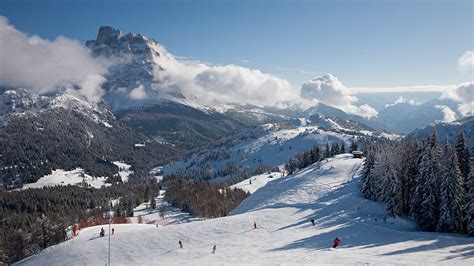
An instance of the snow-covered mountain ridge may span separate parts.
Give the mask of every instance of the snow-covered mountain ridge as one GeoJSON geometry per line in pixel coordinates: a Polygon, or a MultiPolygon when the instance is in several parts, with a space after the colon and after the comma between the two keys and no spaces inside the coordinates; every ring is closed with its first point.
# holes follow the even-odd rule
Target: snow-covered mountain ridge
{"type": "Polygon", "coordinates": [[[103,126],[110,126],[111,121],[115,119],[114,115],[107,107],[105,103],[101,101],[96,103],[88,101],[81,96],[73,93],[65,93],[52,95],[48,96],[44,95],[40,95],[28,89],[2,90],[0,88],[0,119],[8,116],[9,115],[18,116],[27,115],[39,115],[44,112],[61,109],[78,113],[103,126]]]}
{"type": "Polygon", "coordinates": [[[382,138],[395,138],[399,136],[368,130],[356,130],[343,127],[330,118],[320,116],[315,124],[308,120],[298,121],[305,124],[296,126],[288,123],[269,123],[258,126],[242,133],[236,137],[218,146],[199,150],[189,155],[185,159],[160,167],[160,174],[165,175],[181,174],[189,178],[205,179],[215,183],[227,181],[234,183],[241,180],[254,173],[263,172],[278,169],[283,169],[285,163],[299,153],[303,153],[315,145],[324,148],[326,144],[330,147],[334,144],[339,146],[344,145],[347,151],[352,141],[361,145],[369,141],[376,141],[382,138]]]}
{"type": "Polygon", "coordinates": [[[443,122],[433,123],[424,127],[415,130],[408,135],[408,137],[420,140],[426,139],[430,135],[431,135],[433,130],[436,130],[439,137],[443,146],[445,145],[445,136],[451,144],[455,143],[456,137],[463,131],[466,139],[466,143],[470,148],[474,143],[474,116],[470,116],[451,122],[443,122]]]}

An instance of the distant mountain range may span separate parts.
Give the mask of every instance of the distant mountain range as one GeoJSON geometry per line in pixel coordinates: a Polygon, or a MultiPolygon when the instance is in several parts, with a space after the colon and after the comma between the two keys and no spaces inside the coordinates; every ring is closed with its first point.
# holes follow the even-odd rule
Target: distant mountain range
{"type": "MultiPolygon", "coordinates": [[[[94,56],[112,62],[103,85],[104,94],[101,101],[93,103],[69,91],[52,95],[38,95],[27,89],[19,88],[0,88],[0,166],[2,170],[0,178],[21,173],[25,182],[31,182],[54,169],[61,168],[67,170],[80,166],[93,175],[111,176],[119,171],[112,161],[122,161],[131,165],[137,178],[145,177],[153,166],[166,163],[196,149],[215,146],[263,124],[286,124],[296,127],[315,126],[328,131],[352,135],[380,135],[392,132],[408,133],[415,129],[444,119],[439,106],[446,106],[456,111],[455,103],[445,100],[434,100],[419,104],[401,102],[380,109],[377,117],[369,119],[323,104],[304,109],[296,107],[284,108],[231,104],[208,106],[199,104],[191,97],[187,98],[176,90],[159,91],[155,87],[164,80],[156,80],[155,76],[166,69],[167,63],[176,59],[157,41],[138,34],[122,34],[119,30],[105,26],[100,28],[96,39],[86,43],[94,56]]],[[[456,131],[456,124],[440,124],[436,127],[452,127],[456,131]]],[[[472,126],[465,128],[468,136],[473,136],[472,126]]],[[[418,136],[429,129],[421,129],[412,134],[418,136]]],[[[464,123],[472,121],[467,118],[464,123]]]]}
{"type": "Polygon", "coordinates": [[[436,130],[439,138],[440,138],[440,142],[444,147],[446,136],[448,140],[452,145],[456,142],[456,138],[463,130],[466,140],[466,144],[470,147],[474,146],[474,116],[469,116],[462,119],[453,122],[445,123],[446,122],[439,123],[435,123],[415,130],[407,136],[419,140],[425,139],[432,134],[433,130],[436,130]]]}

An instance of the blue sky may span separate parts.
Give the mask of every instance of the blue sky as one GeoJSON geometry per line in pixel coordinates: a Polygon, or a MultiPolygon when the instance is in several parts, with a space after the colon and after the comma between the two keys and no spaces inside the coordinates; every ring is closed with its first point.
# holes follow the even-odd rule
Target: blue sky
{"type": "Polygon", "coordinates": [[[333,73],[348,87],[396,87],[400,86],[457,84],[472,80],[472,73],[460,72],[457,67],[457,60],[465,51],[473,49],[473,1],[294,1],[111,1],[76,1],[70,0],[52,1],[0,0],[0,15],[5,16],[19,30],[49,39],[62,35],[83,42],[94,38],[100,25],[109,25],[127,32],[140,33],[160,41],[173,54],[216,64],[236,64],[261,70],[289,80],[293,84],[297,85],[316,76],[326,73],[333,73]]]}

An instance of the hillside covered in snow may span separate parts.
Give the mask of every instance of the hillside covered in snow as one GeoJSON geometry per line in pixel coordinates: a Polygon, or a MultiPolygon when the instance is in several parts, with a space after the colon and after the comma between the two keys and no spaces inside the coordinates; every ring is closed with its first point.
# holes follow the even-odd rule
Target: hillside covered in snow
{"type": "Polygon", "coordinates": [[[256,174],[283,169],[286,162],[293,158],[296,154],[305,152],[315,145],[322,147],[336,145],[344,145],[345,150],[349,151],[352,142],[357,143],[362,146],[365,142],[397,137],[398,136],[366,130],[359,131],[344,127],[330,118],[322,116],[316,123],[305,119],[308,124],[296,126],[286,123],[269,123],[253,128],[226,142],[219,146],[203,149],[189,155],[182,160],[158,167],[154,170],[165,176],[177,174],[182,175],[188,178],[209,180],[213,183],[218,183],[228,181],[235,183],[256,174]]]}
{"type": "MultiPolygon", "coordinates": [[[[291,175],[270,181],[264,186],[258,189],[227,217],[159,227],[154,225],[138,224],[113,225],[115,233],[111,238],[111,264],[147,264],[152,263],[198,265],[221,264],[406,264],[446,264],[473,265],[474,245],[472,239],[459,235],[422,232],[417,231],[412,221],[399,217],[386,217],[383,206],[363,198],[359,191],[358,174],[363,161],[359,159],[353,159],[351,155],[339,155],[333,158],[314,164],[291,175]],[[331,248],[332,242],[338,236],[343,242],[337,249],[331,248]],[[179,247],[178,241],[183,242],[183,248],[179,247]],[[311,224],[310,219],[314,219],[315,225],[311,224]],[[214,244],[217,250],[212,252],[214,244]],[[255,221],[257,228],[252,228],[255,221]]],[[[94,265],[107,263],[108,237],[98,238],[100,226],[83,229],[77,238],[49,248],[17,264],[21,265],[94,265]]]]}

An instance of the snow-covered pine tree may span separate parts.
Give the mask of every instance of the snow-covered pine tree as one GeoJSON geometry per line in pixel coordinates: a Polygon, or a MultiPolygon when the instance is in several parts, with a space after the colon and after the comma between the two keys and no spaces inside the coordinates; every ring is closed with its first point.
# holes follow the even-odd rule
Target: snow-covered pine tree
{"type": "Polygon", "coordinates": [[[320,150],[319,146],[316,145],[315,144],[311,150],[310,154],[310,158],[312,163],[318,162],[320,158],[320,150]]]}
{"type": "Polygon", "coordinates": [[[384,150],[381,154],[381,158],[377,161],[373,171],[380,173],[378,175],[379,179],[378,184],[379,184],[378,197],[379,201],[383,202],[387,204],[387,210],[390,215],[394,215],[400,212],[400,206],[402,201],[401,197],[400,188],[400,184],[397,171],[396,169],[397,163],[396,153],[390,148],[384,150]]]}
{"type": "Polygon", "coordinates": [[[470,172],[466,187],[467,187],[466,195],[465,200],[466,204],[465,209],[465,221],[467,225],[467,232],[469,236],[473,236],[474,238],[474,143],[473,143],[471,152],[470,163],[470,172]]]}
{"type": "Polygon", "coordinates": [[[324,153],[324,158],[330,158],[331,156],[329,144],[330,143],[326,142],[324,153]]]}
{"type": "Polygon", "coordinates": [[[412,197],[414,193],[414,187],[416,176],[418,173],[418,164],[419,150],[418,143],[413,141],[404,139],[401,143],[400,147],[401,151],[400,155],[400,167],[399,171],[400,179],[400,187],[401,199],[400,214],[405,215],[410,215],[410,205],[412,197]]]}
{"type": "Polygon", "coordinates": [[[354,151],[358,150],[358,146],[356,140],[354,139],[351,140],[350,152],[352,153],[354,151]]]}
{"type": "Polygon", "coordinates": [[[413,182],[412,195],[410,203],[410,213],[417,221],[420,214],[420,209],[421,203],[423,199],[424,190],[422,185],[425,183],[424,178],[426,178],[426,170],[421,171],[420,169],[423,168],[423,169],[427,168],[428,163],[428,159],[426,153],[427,153],[428,145],[427,141],[423,141],[419,146],[418,151],[418,157],[416,161],[417,169],[417,173],[413,182]]]}
{"type": "Polygon", "coordinates": [[[440,157],[441,155],[441,151],[436,131],[433,129],[433,134],[429,137],[428,142],[423,151],[421,161],[419,167],[419,176],[418,181],[421,182],[417,185],[419,186],[418,196],[421,200],[418,213],[415,218],[416,218],[418,226],[423,230],[433,231],[436,230],[439,217],[439,192],[441,161],[440,157]]]}
{"type": "Polygon", "coordinates": [[[372,148],[368,149],[367,154],[361,175],[361,185],[362,183],[361,192],[363,193],[364,197],[370,199],[374,199],[375,195],[374,186],[374,175],[371,175],[371,172],[374,167],[375,161],[375,156],[376,152],[375,148],[372,148]]]}
{"type": "Polygon", "coordinates": [[[462,232],[463,226],[463,217],[462,212],[464,204],[463,201],[464,196],[463,179],[461,172],[459,168],[457,155],[449,143],[446,143],[445,150],[443,157],[443,166],[440,190],[440,215],[437,227],[437,231],[446,232],[462,232]]]}
{"type": "Polygon", "coordinates": [[[331,146],[331,157],[335,155],[339,154],[339,145],[335,142],[333,142],[331,146]]]}
{"type": "Polygon", "coordinates": [[[462,130],[461,132],[457,137],[455,147],[459,164],[459,168],[461,172],[465,184],[467,184],[467,181],[469,177],[470,168],[469,161],[469,153],[466,144],[464,133],[462,130]]]}
{"type": "Polygon", "coordinates": [[[388,192],[386,190],[388,185],[387,183],[389,178],[388,176],[392,169],[388,158],[388,154],[387,149],[381,149],[375,156],[375,161],[374,166],[369,175],[369,179],[372,181],[371,186],[373,191],[371,199],[380,202],[385,202],[386,196],[384,195],[388,192]]]}

